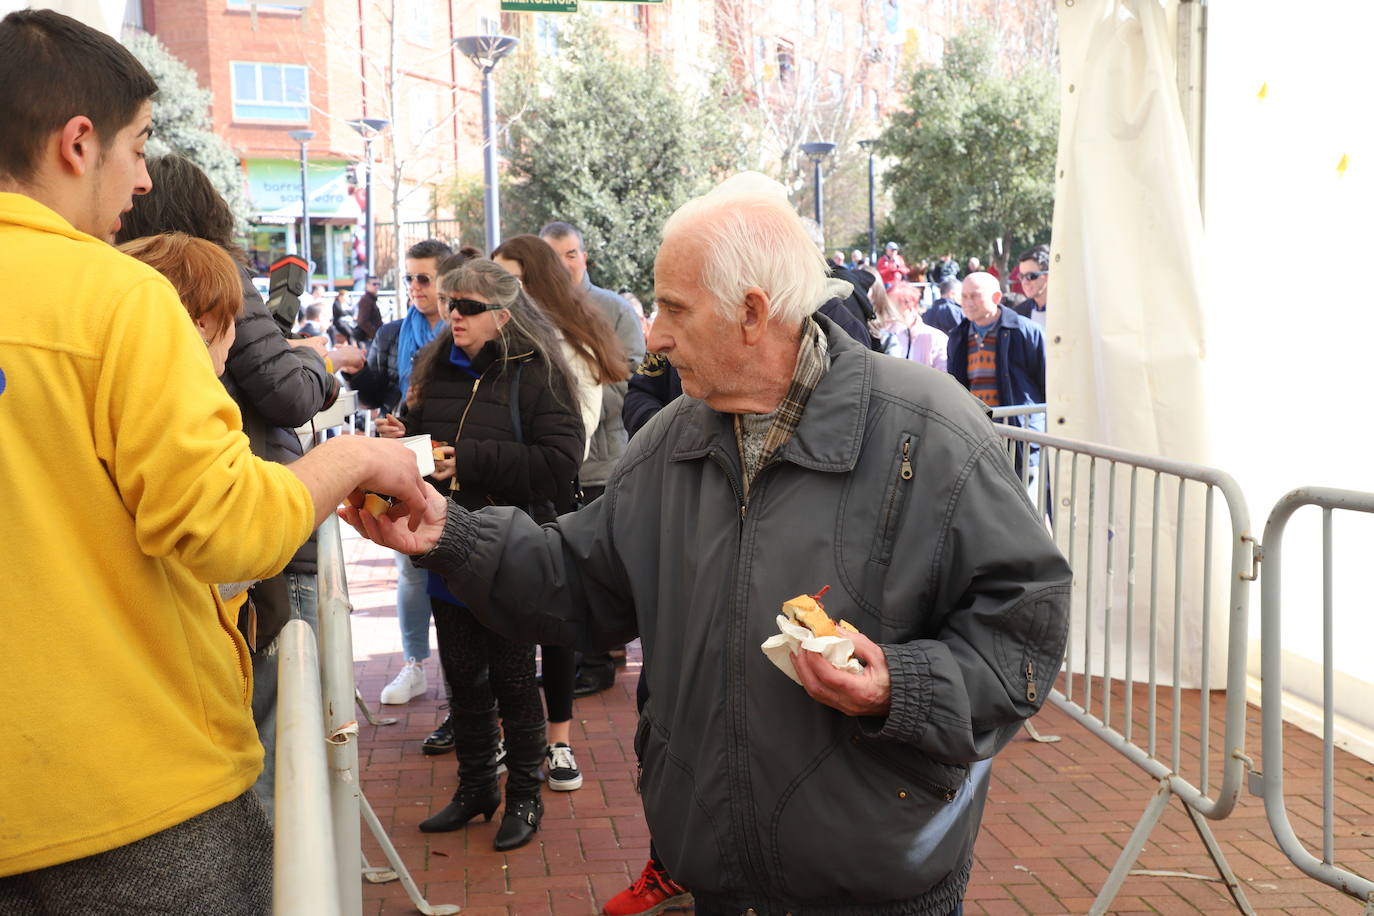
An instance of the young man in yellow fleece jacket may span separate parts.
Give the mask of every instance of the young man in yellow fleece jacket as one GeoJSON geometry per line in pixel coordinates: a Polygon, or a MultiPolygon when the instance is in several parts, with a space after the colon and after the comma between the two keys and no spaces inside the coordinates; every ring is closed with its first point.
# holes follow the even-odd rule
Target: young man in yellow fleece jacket
{"type": "Polygon", "coordinates": [[[207,350],[167,280],[107,245],[134,196],[150,189],[142,151],[152,127],[150,99],[157,87],[136,60],[113,39],[51,11],[20,11],[0,22],[0,273],[8,289],[0,314],[0,548],[10,574],[0,595],[0,675],[7,715],[0,747],[0,912],[184,912],[257,913],[270,901],[271,832],[250,788],[263,763],[251,715],[248,652],[211,583],[269,577],[281,569],[315,526],[345,498],[366,487],[423,507],[418,473],[410,452],[396,442],[340,436],[287,467],[252,457],[237,408],[214,376],[207,350]]]}

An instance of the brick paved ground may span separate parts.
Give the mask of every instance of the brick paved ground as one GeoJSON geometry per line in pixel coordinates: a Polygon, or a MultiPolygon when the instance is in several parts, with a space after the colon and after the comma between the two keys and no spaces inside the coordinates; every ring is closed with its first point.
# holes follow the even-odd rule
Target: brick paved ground
{"type": "MultiPolygon", "coordinates": [[[[437,659],[430,659],[430,693],[403,707],[380,707],[401,722],[384,728],[363,725],[360,742],[364,789],[417,883],[432,903],[458,903],[469,916],[589,914],[638,874],[646,859],[649,836],[632,783],[637,648],[610,691],[575,702],[573,744],[587,781],[576,793],[545,792],[546,817],[534,843],[506,855],[490,849],[498,821],[449,834],[422,835],[415,825],[447,802],[455,787],[455,760],[422,756],[418,743],[442,717],[437,659]]],[[[998,757],[966,907],[973,914],[1084,914],[1155,789],[1144,772],[1049,705],[1035,721],[1041,732],[1063,736],[1059,744],[1034,744],[1022,734],[998,757]]],[[[1362,913],[1360,904],[1297,872],[1272,841],[1260,799],[1243,795],[1234,814],[1215,830],[1256,911],[1268,914],[1362,913]]],[[[355,670],[359,686],[371,704],[401,664],[390,554],[359,540],[346,541],[354,619],[355,670]]],[[[1337,752],[1336,861],[1365,876],[1374,876],[1374,766],[1337,752]]],[[[1236,912],[1219,885],[1186,879],[1132,876],[1115,901],[1112,913],[1190,914],[1236,912]]],[[[1295,828],[1312,848],[1320,849],[1320,742],[1289,729],[1287,779],[1295,828]]],[[[1186,815],[1175,800],[1140,858],[1137,868],[1213,874],[1210,863],[1186,815]]],[[[415,913],[399,883],[364,886],[365,914],[415,913]]],[[[1197,733],[1198,695],[1193,691],[1182,704],[1185,735],[1197,733]]],[[[1257,710],[1251,708],[1247,747],[1257,760],[1260,745],[1257,710]]],[[[369,836],[364,853],[374,865],[384,860],[369,836]]],[[[1219,745],[1220,716],[1212,721],[1219,745]]]]}

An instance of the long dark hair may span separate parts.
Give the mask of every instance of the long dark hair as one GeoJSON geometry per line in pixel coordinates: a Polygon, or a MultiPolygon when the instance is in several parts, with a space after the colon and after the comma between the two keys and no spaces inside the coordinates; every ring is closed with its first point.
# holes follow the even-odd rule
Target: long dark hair
{"type": "Polygon", "coordinates": [[[607,321],[589,302],[581,290],[576,289],[548,243],[535,235],[518,235],[504,240],[492,253],[492,257],[502,257],[520,263],[523,273],[522,283],[530,295],[547,314],[569,344],[590,366],[598,384],[622,381],[629,378],[627,358],[617,336],[607,321]]]}
{"type": "Polygon", "coordinates": [[[247,263],[246,254],[238,244],[234,216],[231,209],[201,169],[189,159],[173,154],[149,159],[147,166],[152,183],[151,192],[134,197],[132,210],[123,215],[115,241],[117,245],[139,238],[171,232],[181,232],[214,243],[228,252],[241,266],[247,263]]]}
{"type": "MultiPolygon", "coordinates": [[[[509,311],[510,319],[500,330],[496,342],[503,358],[521,355],[532,350],[540,355],[548,368],[549,387],[560,404],[574,411],[574,377],[561,352],[557,331],[547,316],[525,293],[519,280],[495,263],[485,258],[474,258],[441,275],[438,281],[441,294],[461,292],[475,293],[509,311]]],[[[410,387],[418,399],[423,399],[425,389],[437,369],[448,360],[453,344],[451,335],[441,333],[417,353],[414,359],[410,387]]]]}

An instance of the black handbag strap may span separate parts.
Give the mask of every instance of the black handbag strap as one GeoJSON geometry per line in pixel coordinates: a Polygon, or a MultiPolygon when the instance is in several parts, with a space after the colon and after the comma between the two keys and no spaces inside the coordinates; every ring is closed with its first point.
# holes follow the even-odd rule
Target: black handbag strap
{"type": "Polygon", "coordinates": [[[518,444],[524,444],[523,433],[520,414],[520,378],[524,364],[524,360],[517,360],[511,376],[509,400],[512,426],[515,440],[518,444]]]}

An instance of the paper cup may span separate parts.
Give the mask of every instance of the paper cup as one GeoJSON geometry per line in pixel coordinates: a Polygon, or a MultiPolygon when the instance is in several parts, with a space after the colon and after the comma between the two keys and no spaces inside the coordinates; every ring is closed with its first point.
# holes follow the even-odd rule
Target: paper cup
{"type": "Polygon", "coordinates": [[[435,470],[431,437],[427,434],[402,438],[398,440],[415,454],[418,468],[421,475],[427,477],[433,474],[435,470]]]}

